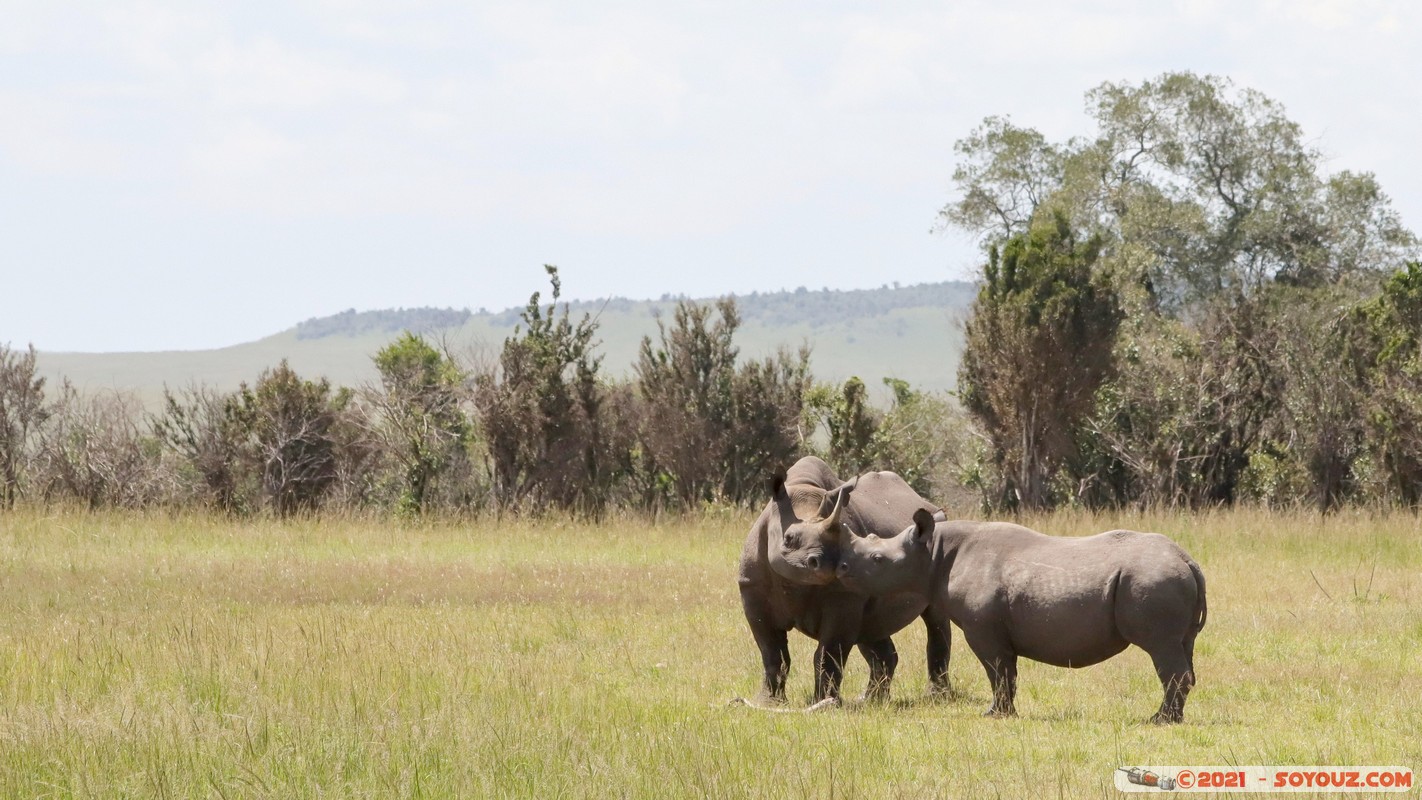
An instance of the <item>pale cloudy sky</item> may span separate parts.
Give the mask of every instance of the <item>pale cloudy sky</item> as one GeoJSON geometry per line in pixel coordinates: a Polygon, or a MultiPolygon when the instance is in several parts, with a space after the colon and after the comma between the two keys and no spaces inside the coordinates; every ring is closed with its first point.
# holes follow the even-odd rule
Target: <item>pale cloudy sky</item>
{"type": "Polygon", "coordinates": [[[0,0],[0,341],[55,350],[189,349],[239,343],[340,309],[430,305],[496,309],[520,304],[545,284],[541,264],[558,263],[568,297],[691,295],[807,287],[852,288],[968,277],[978,254],[961,236],[929,234],[937,210],[951,198],[952,144],[988,114],[1007,114],[1056,138],[1087,131],[1082,94],[1103,81],[1139,81],[1172,69],[1221,74],[1280,100],[1336,168],[1374,171],[1411,228],[1422,229],[1422,5],[1405,2],[945,2],[941,3],[723,2],[468,3],[313,0],[219,4],[0,0]]]}

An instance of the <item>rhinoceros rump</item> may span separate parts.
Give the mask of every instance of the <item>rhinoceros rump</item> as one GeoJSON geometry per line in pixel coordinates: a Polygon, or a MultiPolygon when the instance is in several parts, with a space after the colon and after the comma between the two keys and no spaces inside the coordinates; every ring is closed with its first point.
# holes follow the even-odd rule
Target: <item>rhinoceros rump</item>
{"type": "MultiPolygon", "coordinates": [[[[819,642],[815,657],[815,700],[837,699],[844,661],[849,649],[857,645],[871,668],[867,698],[886,698],[898,657],[890,636],[922,614],[926,603],[916,598],[873,599],[847,590],[835,580],[842,536],[895,534],[912,521],[914,511],[938,512],[893,472],[870,473],[844,485],[821,459],[807,456],[769,482],[771,500],[750,530],[740,563],[739,584],[746,617],[761,654],[764,670],[763,694],[770,700],[783,703],[790,661],[787,632],[794,627],[819,642]]],[[[929,672],[935,691],[947,691],[948,640],[930,627],[928,642],[929,672]]]]}
{"type": "Polygon", "coordinates": [[[844,537],[837,575],[846,586],[881,599],[908,598],[928,604],[924,619],[946,639],[950,622],[957,624],[987,673],[994,692],[989,715],[1013,715],[1018,656],[1062,667],[1084,667],[1104,661],[1134,644],[1149,653],[1164,688],[1164,699],[1152,722],[1181,722],[1186,698],[1195,681],[1192,647],[1206,619],[1205,579],[1199,567],[1176,543],[1159,534],[1119,530],[1081,538],[1053,537],[1010,523],[963,521],[936,522],[929,513],[915,513],[913,526],[886,540],[876,536],[844,537]]]}

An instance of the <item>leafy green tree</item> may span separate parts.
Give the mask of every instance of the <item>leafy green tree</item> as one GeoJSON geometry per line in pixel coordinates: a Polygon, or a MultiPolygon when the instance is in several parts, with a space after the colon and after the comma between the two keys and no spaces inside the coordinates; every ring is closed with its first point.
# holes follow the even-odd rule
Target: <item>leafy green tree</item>
{"type": "Polygon", "coordinates": [[[983,235],[989,241],[1001,241],[1027,230],[1038,208],[1060,189],[1065,179],[1064,170],[1076,144],[1052,145],[1039,131],[1014,125],[1008,117],[990,116],[953,147],[960,160],[953,177],[962,195],[939,213],[942,227],[955,227],[983,235]]]}
{"type": "Polygon", "coordinates": [[[1321,511],[1331,511],[1355,496],[1361,487],[1360,472],[1368,452],[1365,410],[1369,393],[1367,387],[1367,340],[1358,323],[1355,293],[1334,286],[1304,290],[1280,286],[1265,313],[1278,343],[1273,361],[1282,384],[1277,411],[1266,424],[1264,445],[1251,460],[1251,470],[1267,479],[1266,486],[1273,492],[1256,492],[1270,504],[1298,504],[1306,501],[1321,511]]]}
{"type": "Polygon", "coordinates": [[[1087,94],[1087,105],[1096,125],[1095,135],[1054,145],[1035,131],[992,116],[956,146],[964,162],[954,175],[961,195],[940,212],[941,223],[980,234],[991,243],[1025,232],[1036,215],[1049,207],[1065,211],[1079,230],[1103,233],[1111,245],[1102,258],[1124,282],[1143,288],[1145,301],[1175,313],[1222,295],[1250,295],[1271,280],[1305,286],[1376,280],[1417,250],[1417,239],[1405,228],[1372,174],[1343,172],[1327,177],[1321,173],[1322,158],[1277,102],[1252,89],[1237,90],[1226,78],[1171,72],[1139,84],[1105,83],[1087,94]]]}
{"type": "Polygon", "coordinates": [[[916,390],[906,381],[894,378],[882,379],[891,394],[889,407],[885,410],[871,404],[865,384],[857,377],[852,377],[839,387],[818,383],[806,394],[804,427],[809,431],[808,443],[823,442],[823,451],[810,447],[844,478],[876,469],[894,471],[922,495],[941,500],[951,493],[964,493],[965,471],[976,458],[971,425],[962,411],[946,394],[931,394],[916,390]]]}
{"type": "Polygon", "coordinates": [[[1113,348],[1122,313],[1108,274],[1093,270],[1102,246],[1098,237],[1078,242],[1065,215],[1060,213],[1007,240],[1000,251],[993,247],[984,270],[984,281],[966,328],[966,341],[958,379],[960,398],[989,436],[1004,483],[1003,502],[1035,509],[1052,504],[1051,484],[1058,471],[1075,459],[1081,426],[1095,409],[1095,391],[1114,374],[1113,348]]]}
{"type": "Polygon", "coordinates": [[[463,458],[471,430],[469,421],[460,404],[464,375],[452,359],[432,346],[420,336],[407,331],[373,357],[381,380],[380,391],[367,392],[368,399],[378,410],[379,433],[405,475],[400,500],[401,509],[417,513],[424,511],[434,484],[452,463],[463,458]]]}

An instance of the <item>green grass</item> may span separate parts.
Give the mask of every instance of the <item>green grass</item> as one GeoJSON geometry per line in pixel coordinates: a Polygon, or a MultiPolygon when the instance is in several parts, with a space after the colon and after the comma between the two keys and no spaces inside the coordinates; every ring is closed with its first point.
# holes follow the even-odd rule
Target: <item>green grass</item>
{"type": "MultiPolygon", "coordinates": [[[[1202,563],[1209,581],[1210,618],[1197,646],[1198,685],[1180,727],[1143,724],[1161,697],[1147,657],[1133,649],[1101,666],[1075,671],[1024,663],[1016,720],[983,719],[987,682],[959,636],[952,666],[956,700],[927,701],[921,628],[897,636],[902,657],[892,704],[809,715],[766,713],[725,703],[758,688],[760,664],[740,610],[734,568],[751,514],[725,512],[656,524],[627,520],[592,525],[552,522],[404,523],[365,521],[235,522],[208,517],[24,512],[0,517],[0,795],[11,797],[797,796],[914,797],[1114,796],[1112,769],[1127,764],[1422,764],[1422,525],[1415,516],[1281,516],[1258,512],[1153,517],[1064,515],[1028,522],[1056,534],[1083,534],[1121,525],[1170,533],[1202,563]]],[[[792,697],[797,706],[809,701],[811,643],[793,633],[792,697]]],[[[866,671],[857,654],[848,669],[846,695],[862,692],[866,671]]]]}

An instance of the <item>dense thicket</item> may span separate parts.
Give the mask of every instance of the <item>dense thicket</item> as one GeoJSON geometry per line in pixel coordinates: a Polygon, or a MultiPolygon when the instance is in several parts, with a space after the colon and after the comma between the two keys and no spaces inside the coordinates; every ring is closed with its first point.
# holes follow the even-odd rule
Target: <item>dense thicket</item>
{"type": "Polygon", "coordinates": [[[956,145],[963,161],[955,176],[962,195],[942,210],[942,223],[978,234],[989,251],[960,374],[960,392],[992,444],[979,477],[986,496],[1004,505],[1212,505],[1250,499],[1270,503],[1310,503],[1326,510],[1350,499],[1416,504],[1422,491],[1422,429],[1417,390],[1417,239],[1402,224],[1372,174],[1322,172],[1322,159],[1276,102],[1221,78],[1174,73],[1138,85],[1106,83],[1086,96],[1096,134],[1057,144],[1004,118],[990,118],[956,145]],[[1042,252],[1044,231],[1065,242],[1095,242],[1097,246],[1058,267],[1029,266],[1022,291],[1001,291],[1004,252],[1042,252]],[[1119,296],[1119,326],[1106,296],[1119,296]]]}

